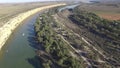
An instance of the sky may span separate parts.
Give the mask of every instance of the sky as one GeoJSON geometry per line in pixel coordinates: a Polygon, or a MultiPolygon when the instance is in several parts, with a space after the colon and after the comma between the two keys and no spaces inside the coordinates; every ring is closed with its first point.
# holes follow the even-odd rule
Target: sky
{"type": "MultiPolygon", "coordinates": [[[[19,3],[19,2],[37,2],[37,1],[59,1],[59,0],[0,0],[0,3],[15,3],[16,2],[16,3],[19,3]]],[[[88,2],[89,0],[79,0],[84,2],[88,2]]],[[[75,1],[75,0],[72,0],[75,1]]],[[[64,1],[65,1],[65,0],[64,1]]],[[[69,1],[69,0],[68,0],[69,1]]],[[[71,1],[71,0],[70,0],[71,1]]]]}

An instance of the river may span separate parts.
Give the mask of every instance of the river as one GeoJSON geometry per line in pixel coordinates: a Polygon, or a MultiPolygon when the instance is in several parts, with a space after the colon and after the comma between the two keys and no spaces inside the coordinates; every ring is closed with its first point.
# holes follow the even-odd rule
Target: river
{"type": "MultiPolygon", "coordinates": [[[[35,45],[30,42],[34,42],[33,43],[35,42],[31,40],[33,38],[30,36],[33,36],[34,32],[33,24],[35,23],[36,19],[40,13],[35,13],[37,14],[33,15],[22,22],[23,23],[19,25],[10,37],[6,43],[2,48],[0,52],[0,68],[35,68],[31,63],[30,65],[31,61],[30,63],[29,59],[34,58],[36,54],[35,53],[35,48],[31,46],[33,45],[35,45]]],[[[68,6],[61,8],[60,7],[60,11],[65,9],[68,8],[66,9],[70,8],[73,8],[79,5],[71,5],[73,6],[68,6]]]]}
{"type": "Polygon", "coordinates": [[[1,51],[0,52],[0,68],[34,68],[28,61],[28,59],[34,57],[35,55],[35,50],[31,45],[29,41],[30,38],[29,38],[31,35],[33,31],[33,24],[35,23],[36,19],[37,18],[39,14],[38,13],[28,18],[21,23],[23,24],[20,24],[20,26],[16,28],[16,29],[6,43],[3,47],[1,51]]]}
{"type": "Polygon", "coordinates": [[[59,13],[60,12],[66,9],[73,9],[81,4],[72,4],[74,5],[69,5],[58,9],[59,13]]]}

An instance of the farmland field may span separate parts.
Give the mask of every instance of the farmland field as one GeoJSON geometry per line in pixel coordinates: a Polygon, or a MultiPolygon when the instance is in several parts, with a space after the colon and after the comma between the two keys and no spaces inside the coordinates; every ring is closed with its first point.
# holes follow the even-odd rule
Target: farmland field
{"type": "Polygon", "coordinates": [[[79,6],[79,10],[80,9],[92,12],[100,16],[101,17],[106,18],[104,19],[115,20],[120,20],[120,4],[118,3],[113,4],[115,3],[95,3],[93,4],[83,4],[79,6]]]}

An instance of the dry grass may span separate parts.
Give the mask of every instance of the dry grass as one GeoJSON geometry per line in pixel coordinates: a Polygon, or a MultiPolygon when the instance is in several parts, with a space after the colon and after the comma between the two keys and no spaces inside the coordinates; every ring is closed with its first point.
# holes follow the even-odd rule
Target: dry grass
{"type": "Polygon", "coordinates": [[[0,4],[0,26],[2,26],[4,24],[10,19],[14,17],[18,14],[32,9],[43,6],[53,4],[55,4],[55,2],[44,2],[42,3],[24,3],[18,4],[20,3],[14,4],[0,4]]]}

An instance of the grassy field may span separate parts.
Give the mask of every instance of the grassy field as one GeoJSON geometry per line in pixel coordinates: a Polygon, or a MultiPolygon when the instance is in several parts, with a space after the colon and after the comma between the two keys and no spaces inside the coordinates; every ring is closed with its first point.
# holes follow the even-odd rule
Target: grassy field
{"type": "Polygon", "coordinates": [[[53,4],[57,3],[55,2],[41,2],[43,3],[37,2],[39,3],[23,3],[9,4],[0,4],[0,26],[1,26],[5,23],[10,19],[14,17],[18,14],[32,9],[42,6],[53,4]]]}
{"type": "Polygon", "coordinates": [[[79,6],[79,9],[85,10],[96,13],[98,15],[103,18],[111,20],[120,20],[120,4],[118,3],[96,3],[92,4],[83,4],[79,6]]]}

